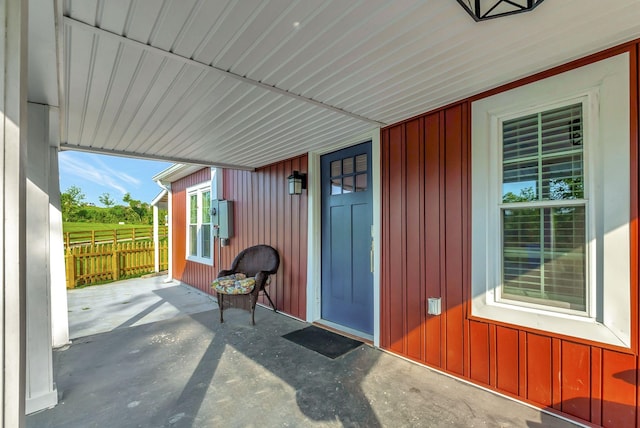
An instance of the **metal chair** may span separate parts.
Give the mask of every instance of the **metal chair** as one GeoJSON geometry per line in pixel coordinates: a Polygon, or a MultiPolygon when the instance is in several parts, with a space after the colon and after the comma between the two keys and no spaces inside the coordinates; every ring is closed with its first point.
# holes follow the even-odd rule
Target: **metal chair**
{"type": "Polygon", "coordinates": [[[266,245],[255,245],[240,252],[233,261],[230,269],[220,271],[212,285],[218,296],[218,305],[220,309],[220,322],[223,323],[223,310],[232,307],[249,310],[251,314],[251,323],[255,326],[255,308],[260,291],[264,293],[274,311],[277,310],[265,288],[270,284],[270,275],[275,274],[279,268],[280,258],[278,253],[273,247],[266,245]]]}

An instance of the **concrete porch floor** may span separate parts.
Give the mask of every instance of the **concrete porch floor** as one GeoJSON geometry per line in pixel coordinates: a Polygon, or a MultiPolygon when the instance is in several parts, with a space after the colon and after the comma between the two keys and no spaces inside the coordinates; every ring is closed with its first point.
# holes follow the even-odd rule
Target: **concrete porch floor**
{"type": "Polygon", "coordinates": [[[71,336],[76,338],[70,346],[54,351],[54,370],[59,399],[57,407],[27,416],[27,427],[292,427],[572,427],[571,423],[451,378],[366,345],[333,360],[288,341],[280,336],[307,326],[302,322],[260,307],[256,313],[256,327],[251,326],[248,312],[237,310],[225,311],[225,324],[219,324],[217,306],[211,298],[190,287],[174,282],[164,283],[165,277],[155,277],[69,291],[71,336]]]}

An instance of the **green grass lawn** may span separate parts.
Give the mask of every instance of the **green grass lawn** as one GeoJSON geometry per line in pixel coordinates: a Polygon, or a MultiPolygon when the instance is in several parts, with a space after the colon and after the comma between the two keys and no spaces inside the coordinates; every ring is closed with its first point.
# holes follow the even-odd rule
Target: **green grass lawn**
{"type": "Polygon", "coordinates": [[[76,232],[96,230],[108,230],[121,229],[144,228],[148,228],[153,227],[153,225],[135,224],[123,224],[125,225],[110,223],[99,223],[77,222],[63,222],[63,232],[76,232]]]}

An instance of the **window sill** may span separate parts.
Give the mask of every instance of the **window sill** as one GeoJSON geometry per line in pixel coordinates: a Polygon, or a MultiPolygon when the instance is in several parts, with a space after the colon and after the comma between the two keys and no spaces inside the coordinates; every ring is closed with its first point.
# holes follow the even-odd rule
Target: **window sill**
{"type": "Polygon", "coordinates": [[[511,325],[515,328],[523,327],[544,332],[543,334],[554,334],[579,338],[589,342],[596,342],[623,348],[627,350],[631,349],[631,336],[621,331],[616,331],[615,326],[608,326],[589,317],[558,313],[531,308],[522,307],[499,303],[487,303],[484,296],[479,296],[472,301],[471,310],[471,316],[486,320],[511,325]]]}
{"type": "Polygon", "coordinates": [[[188,261],[202,264],[210,266],[214,265],[212,259],[203,258],[194,256],[187,256],[186,259],[188,261]]]}

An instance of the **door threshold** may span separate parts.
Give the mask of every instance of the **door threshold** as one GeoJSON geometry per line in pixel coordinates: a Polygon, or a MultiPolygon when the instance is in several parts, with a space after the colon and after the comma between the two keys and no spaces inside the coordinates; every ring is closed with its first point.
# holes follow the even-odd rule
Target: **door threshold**
{"type": "Polygon", "coordinates": [[[357,330],[353,329],[322,319],[321,319],[311,323],[314,325],[355,340],[361,341],[368,344],[368,345],[373,346],[373,336],[357,330]]]}

